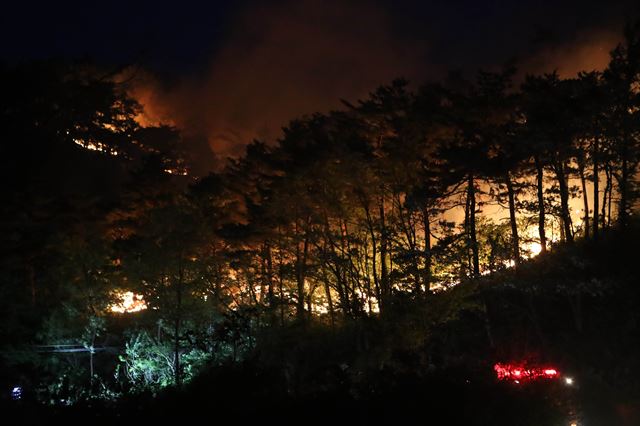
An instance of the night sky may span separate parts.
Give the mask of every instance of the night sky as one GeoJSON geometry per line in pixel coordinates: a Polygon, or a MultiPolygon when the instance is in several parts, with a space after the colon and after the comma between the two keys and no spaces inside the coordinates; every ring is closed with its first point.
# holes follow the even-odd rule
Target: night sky
{"type": "Polygon", "coordinates": [[[492,68],[510,59],[517,59],[522,73],[557,70],[567,77],[580,70],[603,68],[609,51],[619,39],[626,18],[639,15],[640,7],[636,1],[502,1],[345,1],[288,0],[280,1],[147,2],[49,3],[18,2],[4,6],[0,16],[1,56],[7,62],[55,57],[86,58],[114,66],[128,66],[135,74],[131,93],[146,107],[148,120],[166,122],[180,127],[193,150],[204,154],[203,168],[213,167],[217,158],[239,153],[243,145],[255,138],[272,141],[279,136],[279,129],[295,116],[340,107],[340,99],[356,100],[377,86],[401,76],[417,83],[440,78],[450,69],[471,73],[479,67],[492,68]]]}

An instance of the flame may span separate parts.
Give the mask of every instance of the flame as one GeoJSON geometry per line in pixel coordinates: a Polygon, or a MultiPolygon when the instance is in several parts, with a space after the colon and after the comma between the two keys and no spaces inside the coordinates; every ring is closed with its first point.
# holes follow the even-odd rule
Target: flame
{"type": "Polygon", "coordinates": [[[542,247],[540,243],[536,241],[532,241],[534,242],[527,243],[524,248],[529,253],[528,257],[531,258],[538,256],[541,252],[542,251],[542,247]]]}
{"type": "Polygon", "coordinates": [[[80,139],[72,139],[74,143],[83,148],[88,150],[100,152],[107,153],[114,156],[118,156],[118,151],[109,149],[106,145],[99,142],[96,142],[91,140],[87,141],[80,139]]]}
{"type": "Polygon", "coordinates": [[[147,306],[144,300],[142,295],[136,294],[130,291],[125,292],[120,292],[116,293],[116,296],[119,301],[113,304],[109,308],[111,312],[120,313],[127,313],[138,312],[147,309],[147,306]]]}

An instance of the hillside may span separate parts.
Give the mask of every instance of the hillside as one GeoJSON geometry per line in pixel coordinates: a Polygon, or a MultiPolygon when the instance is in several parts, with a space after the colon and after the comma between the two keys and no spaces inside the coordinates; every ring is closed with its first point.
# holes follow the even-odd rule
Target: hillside
{"type": "MultiPolygon", "coordinates": [[[[640,341],[638,304],[640,300],[634,246],[640,235],[637,225],[623,233],[611,229],[597,242],[580,240],[571,245],[557,245],[552,251],[524,263],[518,268],[492,274],[421,301],[397,299],[385,318],[363,318],[331,326],[321,321],[264,332],[258,335],[255,350],[242,362],[208,368],[181,391],[167,389],[154,397],[144,393],[117,401],[118,410],[108,403],[96,401],[69,407],[28,409],[27,417],[36,422],[40,415],[53,415],[68,421],[90,418],[107,422],[140,419],[234,418],[238,421],[273,418],[285,423],[300,421],[311,423],[333,420],[372,423],[424,417],[447,419],[446,424],[509,425],[567,424],[572,415],[586,425],[638,425],[640,394],[640,341]],[[569,387],[561,380],[544,380],[519,383],[497,381],[492,368],[495,362],[517,362],[552,365],[575,382],[569,387]]],[[[28,402],[9,406],[25,415],[28,402]]]]}

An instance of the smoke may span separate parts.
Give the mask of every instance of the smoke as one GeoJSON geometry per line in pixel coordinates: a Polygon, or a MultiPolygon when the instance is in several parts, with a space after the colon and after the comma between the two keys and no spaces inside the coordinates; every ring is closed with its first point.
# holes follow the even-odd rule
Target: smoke
{"type": "Polygon", "coordinates": [[[613,30],[584,31],[573,38],[554,45],[544,47],[522,62],[521,67],[522,71],[531,74],[542,74],[557,71],[561,78],[575,78],[580,71],[603,71],[607,66],[610,59],[610,51],[614,49],[616,45],[622,41],[622,32],[620,27],[613,30]]]}
{"type": "MultiPolygon", "coordinates": [[[[487,65],[477,63],[483,58],[480,49],[485,49],[485,60],[492,64],[498,55],[495,49],[506,50],[503,60],[516,49],[527,54],[518,67],[525,73],[538,74],[557,70],[562,77],[570,77],[582,70],[602,69],[607,65],[609,52],[620,39],[620,26],[613,31],[590,26],[564,31],[560,39],[540,45],[532,44],[532,32],[524,30],[526,16],[513,21],[505,20],[511,30],[494,28],[464,29],[466,20],[455,20],[455,10],[443,9],[427,18],[413,18],[414,25],[406,31],[398,27],[400,13],[386,2],[298,0],[284,0],[265,3],[251,2],[235,13],[206,66],[169,82],[144,72],[136,79],[132,93],[146,109],[142,122],[173,124],[182,130],[187,145],[202,172],[215,168],[225,157],[241,155],[245,145],[256,138],[272,144],[281,134],[281,129],[291,119],[318,111],[325,112],[341,107],[340,99],[353,100],[364,97],[377,86],[400,76],[417,83],[442,77],[449,68],[475,72],[467,68],[487,65]],[[455,43],[450,34],[457,34],[462,37],[455,43]],[[456,23],[457,27],[448,27],[445,19],[456,23]],[[426,40],[440,40],[439,44],[429,45],[426,40]],[[505,38],[505,34],[512,34],[514,39],[505,38]]],[[[208,40],[193,40],[205,44],[208,40]]]]}
{"type": "Polygon", "coordinates": [[[424,61],[427,45],[400,39],[393,33],[392,24],[382,7],[362,2],[324,2],[312,0],[278,2],[277,7],[253,5],[238,14],[230,32],[203,73],[182,78],[168,87],[148,73],[138,78],[132,93],[145,108],[144,122],[168,122],[180,127],[187,138],[205,138],[213,153],[219,157],[238,155],[246,144],[257,138],[271,143],[281,135],[281,128],[292,118],[318,111],[327,111],[340,107],[340,99],[354,99],[363,97],[377,86],[398,77],[421,81],[430,75],[424,61]]]}

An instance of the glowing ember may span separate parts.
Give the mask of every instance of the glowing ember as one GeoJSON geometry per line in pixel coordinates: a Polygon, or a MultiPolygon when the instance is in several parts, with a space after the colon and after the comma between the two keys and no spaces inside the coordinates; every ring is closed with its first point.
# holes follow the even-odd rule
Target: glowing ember
{"type": "Polygon", "coordinates": [[[559,373],[557,369],[551,368],[529,367],[525,367],[521,365],[505,364],[498,363],[494,365],[494,370],[499,380],[513,380],[516,384],[523,380],[534,380],[544,378],[551,379],[559,377],[559,373]]]}
{"type": "Polygon", "coordinates": [[[126,292],[116,294],[120,302],[110,305],[110,311],[118,313],[129,313],[141,311],[147,309],[147,306],[142,296],[129,291],[126,292]]]}

